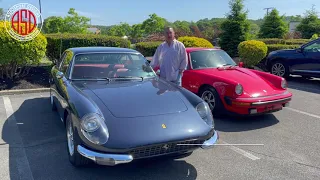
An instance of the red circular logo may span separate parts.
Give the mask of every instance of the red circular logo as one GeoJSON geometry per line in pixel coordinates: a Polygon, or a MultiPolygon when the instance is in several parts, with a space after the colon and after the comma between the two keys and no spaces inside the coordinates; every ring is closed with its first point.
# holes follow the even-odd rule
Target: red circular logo
{"type": "Polygon", "coordinates": [[[11,19],[11,28],[17,33],[24,36],[29,34],[35,29],[37,22],[36,18],[33,12],[27,9],[21,9],[14,13],[14,14],[11,19]]]}
{"type": "Polygon", "coordinates": [[[11,22],[9,27],[6,26],[7,32],[14,38],[20,41],[26,41],[31,40],[37,36],[40,32],[42,27],[42,22],[41,15],[38,9],[34,6],[30,4],[26,3],[19,3],[21,4],[17,4],[10,8],[5,17],[7,21],[11,22]]]}

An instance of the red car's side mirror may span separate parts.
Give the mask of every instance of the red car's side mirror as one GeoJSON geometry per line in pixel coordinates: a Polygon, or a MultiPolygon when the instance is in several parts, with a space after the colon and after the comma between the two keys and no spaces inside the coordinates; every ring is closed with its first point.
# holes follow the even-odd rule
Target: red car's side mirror
{"type": "Polygon", "coordinates": [[[238,65],[239,67],[243,67],[244,63],[243,62],[239,62],[238,65]]]}

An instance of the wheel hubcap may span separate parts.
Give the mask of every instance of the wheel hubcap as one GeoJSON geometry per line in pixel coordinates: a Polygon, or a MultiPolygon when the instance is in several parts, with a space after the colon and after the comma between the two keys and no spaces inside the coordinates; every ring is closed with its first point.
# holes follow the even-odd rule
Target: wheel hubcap
{"type": "Polygon", "coordinates": [[[213,110],[215,107],[215,98],[212,92],[210,91],[205,91],[202,95],[201,99],[202,98],[205,102],[207,102],[211,110],[213,110]]]}
{"type": "Polygon", "coordinates": [[[67,131],[68,147],[69,152],[71,156],[73,155],[74,151],[74,141],[73,130],[71,124],[71,123],[69,120],[67,131]]]}
{"type": "Polygon", "coordinates": [[[272,68],[272,74],[283,77],[285,73],[285,69],[284,65],[280,63],[277,63],[273,65],[272,68]]]}

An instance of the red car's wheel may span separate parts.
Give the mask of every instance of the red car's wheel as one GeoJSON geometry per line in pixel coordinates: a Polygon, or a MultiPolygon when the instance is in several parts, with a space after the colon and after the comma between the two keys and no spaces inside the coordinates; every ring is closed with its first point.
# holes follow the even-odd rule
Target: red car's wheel
{"type": "Polygon", "coordinates": [[[201,90],[200,91],[200,97],[206,102],[207,102],[211,110],[214,114],[215,115],[222,112],[220,111],[223,110],[222,105],[223,105],[219,96],[216,90],[212,87],[206,87],[201,90]]]}

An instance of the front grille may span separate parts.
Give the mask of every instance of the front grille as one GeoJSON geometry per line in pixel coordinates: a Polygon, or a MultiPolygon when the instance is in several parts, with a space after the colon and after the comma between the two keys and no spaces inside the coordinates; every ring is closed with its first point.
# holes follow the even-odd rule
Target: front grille
{"type": "Polygon", "coordinates": [[[148,146],[147,146],[136,148],[128,152],[134,157],[132,158],[136,159],[146,158],[150,157],[162,155],[187,151],[195,149],[201,146],[205,140],[186,140],[188,141],[183,141],[166,143],[148,146]],[[189,144],[187,145],[179,145],[181,144],[189,144]]]}

